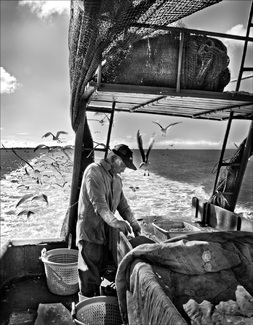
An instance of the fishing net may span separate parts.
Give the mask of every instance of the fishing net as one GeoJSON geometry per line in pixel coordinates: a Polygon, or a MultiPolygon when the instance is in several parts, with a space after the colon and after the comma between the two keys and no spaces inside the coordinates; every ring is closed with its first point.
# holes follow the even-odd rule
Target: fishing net
{"type": "Polygon", "coordinates": [[[233,165],[227,166],[223,169],[221,173],[217,184],[215,193],[210,197],[209,202],[215,205],[219,206],[233,212],[234,206],[234,199],[233,195],[227,194],[225,193],[233,193],[236,189],[236,185],[240,169],[240,163],[241,163],[246,142],[247,139],[244,139],[238,148],[233,156],[228,161],[233,165]]]}
{"type": "MultiPolygon", "coordinates": [[[[102,75],[102,81],[139,85],[161,86],[168,87],[176,87],[178,68],[178,63],[180,35],[177,33],[166,32],[166,34],[161,34],[142,39],[134,43],[128,51],[122,51],[120,56],[115,59],[113,56],[108,56],[106,64],[103,68],[102,75]]],[[[228,83],[230,79],[230,73],[228,68],[229,60],[227,53],[227,49],[221,41],[213,38],[197,35],[191,35],[187,33],[184,39],[182,57],[182,65],[180,79],[180,87],[186,89],[194,89],[216,91],[222,91],[228,83]]]]}
{"type": "MultiPolygon", "coordinates": [[[[79,107],[81,98],[84,96],[87,84],[92,78],[99,64],[109,58],[113,58],[116,66],[125,58],[132,44],[154,33],[153,28],[144,28],[135,24],[155,24],[161,26],[165,26],[191,14],[221,1],[222,0],[207,0],[203,1],[197,0],[135,0],[71,0],[71,13],[69,29],[69,51],[70,55],[69,59],[71,98],[71,116],[73,129],[76,130],[78,125],[80,111],[79,107]]],[[[111,66],[109,70],[114,70],[111,66]]],[[[206,49],[202,49],[203,53],[206,49]]]]}

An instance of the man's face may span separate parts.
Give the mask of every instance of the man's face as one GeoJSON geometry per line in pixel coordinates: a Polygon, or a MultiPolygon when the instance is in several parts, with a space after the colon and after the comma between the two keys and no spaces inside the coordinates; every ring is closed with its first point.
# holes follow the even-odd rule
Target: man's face
{"type": "Polygon", "coordinates": [[[111,169],[112,173],[117,174],[117,173],[119,174],[123,172],[124,172],[127,167],[123,161],[120,157],[116,157],[114,161],[111,167],[112,167],[111,169]]]}

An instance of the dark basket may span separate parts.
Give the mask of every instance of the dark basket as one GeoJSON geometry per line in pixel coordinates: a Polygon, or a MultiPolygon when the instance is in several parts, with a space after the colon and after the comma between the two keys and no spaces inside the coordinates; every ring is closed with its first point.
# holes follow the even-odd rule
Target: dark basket
{"type": "Polygon", "coordinates": [[[88,298],[80,302],[76,306],[76,310],[74,320],[76,325],[118,325],[122,324],[122,321],[119,309],[117,297],[103,296],[97,296],[99,297],[88,298]]]}

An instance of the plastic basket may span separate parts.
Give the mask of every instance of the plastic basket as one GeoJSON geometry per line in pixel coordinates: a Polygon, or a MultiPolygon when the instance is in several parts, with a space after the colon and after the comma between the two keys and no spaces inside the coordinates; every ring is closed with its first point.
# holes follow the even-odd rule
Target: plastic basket
{"type": "Polygon", "coordinates": [[[58,249],[51,250],[47,252],[44,248],[41,253],[41,259],[44,264],[45,271],[48,288],[52,293],[59,295],[69,295],[77,293],[78,289],[78,271],[77,267],[78,263],[78,251],[73,249],[64,248],[58,249]]]}
{"type": "Polygon", "coordinates": [[[119,309],[117,297],[103,296],[97,296],[99,297],[88,298],[80,302],[76,305],[75,312],[74,320],[75,324],[80,325],[118,325],[122,324],[122,321],[119,309]]]}

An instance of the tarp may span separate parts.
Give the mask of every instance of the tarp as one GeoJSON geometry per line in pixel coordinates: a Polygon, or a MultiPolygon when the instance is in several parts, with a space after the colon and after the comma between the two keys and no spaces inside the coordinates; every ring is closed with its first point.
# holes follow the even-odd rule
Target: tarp
{"type": "Polygon", "coordinates": [[[240,283],[252,296],[253,292],[253,233],[245,232],[209,232],[207,233],[197,233],[176,237],[160,244],[145,244],[138,246],[129,252],[122,260],[118,267],[116,278],[116,286],[120,308],[124,322],[131,324],[159,324],[166,325],[187,324],[181,315],[185,316],[182,305],[192,299],[199,303],[206,299],[214,304],[234,298],[236,287],[240,283]]]}

